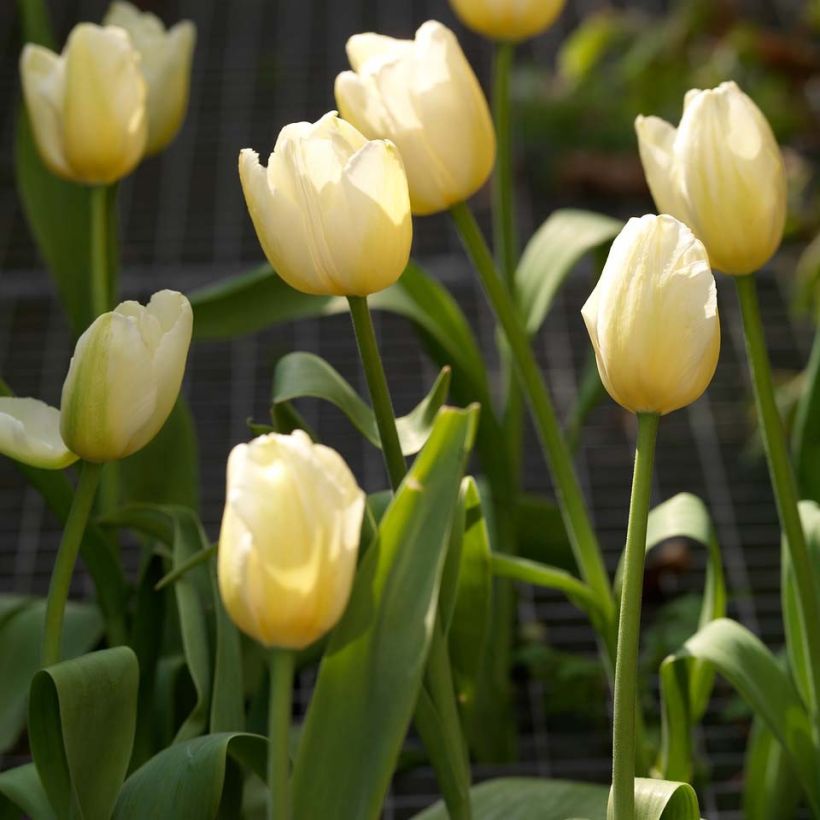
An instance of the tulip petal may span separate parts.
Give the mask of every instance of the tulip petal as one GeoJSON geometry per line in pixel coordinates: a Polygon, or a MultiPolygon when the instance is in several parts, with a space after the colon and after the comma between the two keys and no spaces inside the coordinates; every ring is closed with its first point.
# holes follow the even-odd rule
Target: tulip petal
{"type": "Polygon", "coordinates": [[[30,466],[45,469],[61,469],[68,466],[77,460],[77,456],[67,448],[60,434],[60,411],[35,398],[0,397],[0,453],[30,466]]]}
{"type": "Polygon", "coordinates": [[[346,53],[352,68],[356,72],[364,68],[365,64],[369,62],[394,55],[398,49],[406,51],[413,47],[409,42],[387,36],[374,33],[363,33],[351,36],[346,43],[346,53]]]}

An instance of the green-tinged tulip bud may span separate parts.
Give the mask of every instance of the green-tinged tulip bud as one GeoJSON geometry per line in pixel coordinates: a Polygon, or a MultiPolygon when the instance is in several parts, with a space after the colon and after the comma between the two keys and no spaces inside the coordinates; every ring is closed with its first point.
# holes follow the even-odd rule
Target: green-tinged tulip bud
{"type": "Polygon", "coordinates": [[[486,98],[454,34],[437,21],[428,21],[418,29],[415,40],[400,40],[372,33],[354,35],[347,41],[347,54],[353,70],[341,73],[336,79],[335,94],[341,114],[368,137],[391,139],[399,149],[407,172],[413,213],[422,215],[439,212],[467,199],[485,183],[492,170],[495,157],[495,133],[486,98]]]}
{"type": "Polygon", "coordinates": [[[61,469],[68,466],[77,460],[77,456],[67,448],[60,434],[60,411],[35,398],[0,397],[0,453],[30,466],[46,469],[61,469]]]}
{"type": "Polygon", "coordinates": [[[728,274],[743,275],[757,270],[771,257],[781,242],[786,214],[786,177],[782,156],[769,124],[755,103],[732,81],[710,90],[691,90],[686,94],[682,119],[678,129],[658,117],[638,117],[636,123],[641,159],[658,210],[672,215],[685,222],[706,245],[713,267],[728,274]]]}
{"type": "Polygon", "coordinates": [[[183,20],[166,30],[160,19],[150,12],[141,12],[130,3],[116,0],[109,8],[104,21],[106,25],[118,26],[126,30],[141,58],[140,69],[146,81],[148,129],[146,153],[152,155],[162,150],[173,140],[183,123],[188,104],[191,70],[196,37],[196,27],[190,20],[183,20]]]}
{"type": "Polygon", "coordinates": [[[533,37],[546,30],[556,19],[565,5],[565,0],[450,0],[450,4],[457,15],[465,25],[488,38],[509,41],[517,41],[533,37]]]}
{"type": "Polygon", "coordinates": [[[26,44],[20,60],[23,93],[35,140],[42,159],[52,172],[65,179],[91,185],[109,184],[129,174],[144,155],[147,134],[146,85],[139,68],[139,56],[123,29],[83,23],[74,27],[61,56],[39,45],[26,44]]]}
{"type": "Polygon", "coordinates": [[[265,169],[254,150],[242,149],[239,159],[239,173],[246,201],[262,249],[274,269],[292,287],[307,294],[365,296],[392,285],[402,273],[408,261],[412,239],[412,223],[406,175],[397,147],[385,140],[369,140],[331,111],[314,124],[302,122],[283,127],[265,169]]]}
{"type": "Polygon", "coordinates": [[[720,345],[720,330],[715,283],[704,246],[685,225],[669,215],[649,216],[631,219],[614,241],[600,279],[581,312],[594,348],[602,382],[613,399],[629,411],[665,414],[690,404],[700,397],[712,379],[718,360],[720,345]]]}
{"type": "Polygon", "coordinates": [[[70,449],[86,461],[102,462],[124,458],[148,444],[160,430],[171,412],[179,394],[192,333],[192,309],[186,297],[175,291],[165,290],[154,294],[146,307],[132,300],[121,303],[116,309],[97,318],[78,340],[63,388],[61,410],[61,430],[63,438],[70,449]]]}
{"type": "Polygon", "coordinates": [[[365,496],[340,454],[325,446],[314,443],[299,429],[290,435],[268,434],[234,448],[229,457],[227,471],[227,494],[218,547],[218,575],[220,592],[228,614],[241,630],[265,646],[298,649],[308,646],[331,629],[342,615],[348,602],[355,571],[365,496]]]}

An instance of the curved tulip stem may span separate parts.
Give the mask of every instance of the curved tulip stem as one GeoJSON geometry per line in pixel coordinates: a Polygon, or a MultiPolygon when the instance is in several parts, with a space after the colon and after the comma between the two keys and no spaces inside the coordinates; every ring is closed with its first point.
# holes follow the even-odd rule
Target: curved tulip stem
{"type": "Polygon", "coordinates": [[[295,659],[293,651],[287,649],[273,648],[270,653],[270,681],[268,724],[269,729],[268,768],[269,805],[268,816],[269,820],[291,820],[290,773],[289,739],[292,715],[292,695],[295,659]]]}
{"type": "Polygon", "coordinates": [[[83,461],[77,487],[75,491],[52,573],[47,601],[41,661],[43,668],[59,662],[63,619],[75,564],[88,519],[93,503],[102,465],[83,461]]]}
{"type": "Polygon", "coordinates": [[[106,186],[100,185],[91,188],[91,302],[92,310],[94,318],[110,310],[111,296],[109,292],[108,235],[108,190],[106,186]]]}
{"type": "Polygon", "coordinates": [[[380,436],[385,463],[392,488],[396,490],[405,476],[407,470],[398,435],[393,407],[366,297],[349,296],[348,300],[356,338],[367,381],[380,436]]]}
{"type": "Polygon", "coordinates": [[[782,421],[775,399],[770,366],[760,314],[754,275],[734,277],[742,315],[748,362],[754,389],[756,407],[772,485],[782,528],[793,565],[800,609],[804,625],[811,676],[811,712],[815,718],[815,732],[820,718],[820,628],[820,607],[818,590],[798,509],[798,492],[782,421]]]}
{"type": "Polygon", "coordinates": [[[615,677],[613,739],[613,780],[609,815],[616,820],[634,820],[634,788],[636,745],[637,667],[647,527],[655,446],[660,415],[654,414],[638,414],[638,431],[627,536],[624,557],[624,568],[618,631],[615,677]]]}
{"type": "Polygon", "coordinates": [[[451,214],[467,251],[480,277],[484,289],[507,339],[520,382],[528,398],[533,418],[559,498],[563,520],[583,579],[595,592],[601,602],[608,625],[603,636],[609,655],[613,655],[615,605],[609,579],[595,533],[592,527],[565,437],[561,429],[547,389],[521,319],[508,290],[494,263],[481,231],[467,205],[461,202],[451,208],[451,214]]]}

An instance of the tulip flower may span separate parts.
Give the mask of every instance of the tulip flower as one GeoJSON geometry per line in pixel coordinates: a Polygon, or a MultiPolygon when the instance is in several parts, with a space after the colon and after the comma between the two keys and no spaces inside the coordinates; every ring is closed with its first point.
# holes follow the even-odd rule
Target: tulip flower
{"type": "Polygon", "coordinates": [[[546,30],[555,20],[561,12],[565,4],[565,0],[450,0],[450,4],[457,15],[465,25],[482,35],[494,39],[514,42],[532,37],[546,30]]]}
{"type": "Polygon", "coordinates": [[[146,307],[132,300],[121,303],[116,309],[97,318],[78,340],[63,387],[61,407],[61,433],[68,447],[81,458],[93,462],[103,462],[123,458],[139,450],[151,441],[166,421],[179,395],[192,333],[192,310],[186,297],[174,291],[165,290],[154,294],[146,307]]]}
{"type": "Polygon", "coordinates": [[[67,180],[92,185],[103,185],[115,182],[130,173],[144,155],[147,134],[146,85],[139,68],[139,55],[122,29],[81,23],[72,30],[62,54],[58,55],[39,45],[27,44],[23,50],[20,62],[23,94],[35,141],[42,160],[53,173],[67,180]]]}
{"type": "Polygon", "coordinates": [[[438,22],[428,21],[418,29],[415,40],[400,40],[372,33],[354,35],[347,41],[347,54],[353,70],[341,73],[336,79],[335,94],[341,114],[368,137],[391,139],[399,149],[407,172],[413,214],[424,215],[441,211],[467,199],[485,183],[492,170],[495,157],[495,132],[485,96],[453,33],[438,22]]]}
{"type": "Polygon", "coordinates": [[[188,104],[191,69],[196,36],[196,27],[190,20],[183,20],[167,30],[159,18],[149,12],[141,12],[130,3],[118,0],[109,7],[104,24],[124,28],[141,58],[139,66],[147,85],[147,119],[148,131],[146,153],[152,155],[162,150],[173,140],[182,125],[188,104]]]}
{"type": "Polygon", "coordinates": [[[716,368],[720,345],[720,332],[715,283],[704,246],[685,225],[669,215],[631,218],[614,242],[600,279],[581,312],[593,345],[602,382],[614,400],[632,412],[665,414],[694,402],[708,386],[716,368]]]}
{"type": "Polygon", "coordinates": [[[786,178],[782,156],[769,124],[757,106],[734,82],[725,82],[713,90],[690,90],[685,98],[683,115],[678,129],[658,117],[638,117],[636,123],[641,159],[658,210],[673,215],[687,224],[706,245],[713,267],[729,274],[744,275],[757,270],[771,257],[781,242],[786,214],[786,178]]]}
{"type": "Polygon", "coordinates": [[[77,461],[77,456],[68,450],[60,434],[60,411],[35,398],[0,397],[0,453],[33,467],[48,469],[61,469],[77,461]]]}
{"type": "Polygon", "coordinates": [[[227,472],[227,496],[218,546],[218,574],[220,593],[228,614],[241,630],[267,647],[301,649],[318,639],[336,624],[346,607],[355,571],[365,496],[340,454],[325,446],[313,443],[304,431],[298,430],[289,435],[269,434],[235,447],[229,456],[227,472]]]}
{"type": "Polygon", "coordinates": [[[364,296],[392,285],[402,273],[408,261],[412,239],[412,226],[407,181],[400,155],[393,144],[384,140],[369,141],[352,126],[331,111],[314,124],[303,122],[287,125],[280,133],[266,169],[260,163],[256,152],[243,148],[239,158],[239,174],[246,201],[262,250],[277,273],[292,287],[308,294],[364,296]]]}

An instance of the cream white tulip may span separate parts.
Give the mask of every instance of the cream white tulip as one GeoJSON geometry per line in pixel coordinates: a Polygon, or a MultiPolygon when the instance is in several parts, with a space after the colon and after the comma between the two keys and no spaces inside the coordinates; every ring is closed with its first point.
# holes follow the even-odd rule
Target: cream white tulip
{"type": "Polygon", "coordinates": [[[46,469],[61,469],[76,461],[78,457],[67,448],[60,434],[60,411],[35,398],[0,397],[0,453],[30,466],[46,469]]]}
{"type": "Polygon", "coordinates": [[[43,161],[53,173],[68,180],[91,185],[109,184],[129,174],[144,155],[147,134],[146,85],[139,68],[139,55],[122,29],[81,23],[72,30],[62,54],[58,55],[39,45],[26,44],[21,55],[20,68],[24,98],[37,147],[43,161]]]}
{"type": "Polygon", "coordinates": [[[141,12],[129,2],[118,0],[110,6],[104,21],[106,25],[118,26],[126,30],[141,57],[140,68],[147,85],[147,102],[148,132],[146,154],[155,154],[167,146],[177,134],[183,122],[188,104],[191,70],[196,37],[196,27],[190,20],[183,20],[166,30],[161,20],[150,12],[141,12]]]}
{"type": "Polygon", "coordinates": [[[354,35],[347,41],[347,54],[353,70],[340,73],[335,82],[335,95],[342,116],[370,138],[386,138],[394,142],[400,151],[407,172],[413,213],[422,215],[439,212],[467,199],[485,183],[493,168],[495,156],[495,133],[486,98],[454,34],[438,22],[428,21],[419,28],[414,40],[400,40],[372,33],[354,35]]]}
{"type": "Polygon", "coordinates": [[[556,19],[565,5],[565,0],[450,0],[450,4],[457,15],[466,26],[489,38],[507,41],[517,41],[533,37],[546,30],[556,19]]]}
{"type": "Polygon", "coordinates": [[[151,441],[166,421],[178,397],[192,334],[192,309],[186,297],[174,291],[165,290],[154,294],[146,307],[132,300],[123,302],[113,311],[99,316],[79,339],[63,386],[61,408],[61,433],[68,447],[86,461],[103,462],[123,458],[139,450],[151,441]]]}
{"type": "Polygon", "coordinates": [[[600,279],[581,312],[594,348],[602,382],[613,399],[630,411],[665,414],[694,402],[708,386],[716,368],[720,346],[720,332],[715,283],[705,248],[688,227],[669,215],[632,218],[614,241],[600,279]]]}
{"type": "Polygon", "coordinates": [[[267,647],[299,649],[308,646],[331,629],[345,612],[355,571],[365,496],[340,454],[325,446],[314,443],[299,429],[290,435],[268,434],[234,448],[228,460],[226,502],[218,546],[218,576],[220,593],[228,614],[241,630],[267,647]]]}
{"type": "Polygon", "coordinates": [[[782,155],[769,125],[759,108],[734,82],[725,82],[713,90],[690,90],[685,98],[683,115],[678,129],[658,117],[638,117],[636,123],[641,159],[658,210],[672,215],[686,223],[706,246],[713,267],[728,274],[743,275],[757,270],[771,257],[781,242],[786,214],[786,177],[782,155]]]}
{"type": "Polygon", "coordinates": [[[388,287],[398,279],[408,262],[412,240],[412,223],[406,175],[396,146],[385,140],[369,140],[331,111],[314,124],[302,122],[283,127],[265,169],[254,151],[244,148],[239,155],[239,174],[247,205],[263,251],[274,269],[292,287],[308,294],[364,296],[388,287]]]}

